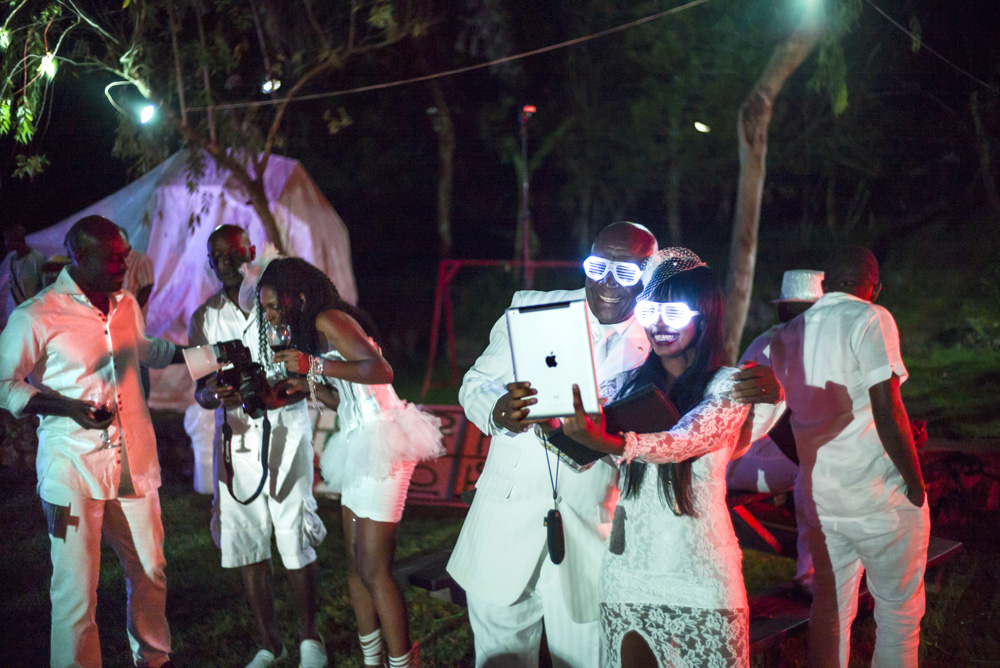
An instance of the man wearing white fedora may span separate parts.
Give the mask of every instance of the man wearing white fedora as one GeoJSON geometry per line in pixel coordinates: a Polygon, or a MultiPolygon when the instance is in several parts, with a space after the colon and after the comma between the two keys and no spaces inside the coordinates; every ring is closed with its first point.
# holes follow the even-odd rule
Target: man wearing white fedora
{"type": "MultiPolygon", "coordinates": [[[[786,453],[770,438],[766,436],[754,442],[743,456],[730,462],[727,471],[727,488],[731,490],[770,493],[781,493],[793,490],[799,469],[795,451],[786,453]]],[[[822,284],[824,272],[814,270],[789,270],[784,273],[779,297],[771,302],[777,305],[779,323],[758,336],[748,347],[740,359],[740,365],[749,362],[768,365],[764,352],[776,332],[788,322],[805,311],[823,295],[822,284]]],[[[813,563],[804,532],[799,530],[797,542],[797,568],[793,582],[803,591],[811,593],[813,563]]],[[[796,500],[797,524],[802,528],[805,524],[799,510],[802,505],[796,500]]]]}

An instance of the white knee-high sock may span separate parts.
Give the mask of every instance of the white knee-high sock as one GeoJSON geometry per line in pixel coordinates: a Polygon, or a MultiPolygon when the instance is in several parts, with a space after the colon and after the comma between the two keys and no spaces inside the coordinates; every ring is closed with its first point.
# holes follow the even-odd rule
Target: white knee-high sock
{"type": "Polygon", "coordinates": [[[388,656],[388,664],[389,668],[418,668],[418,649],[416,641],[410,651],[403,655],[398,657],[388,656]]]}
{"type": "Polygon", "coordinates": [[[375,631],[365,635],[359,635],[365,666],[382,666],[383,645],[382,641],[381,630],[377,628],[375,631]]]}

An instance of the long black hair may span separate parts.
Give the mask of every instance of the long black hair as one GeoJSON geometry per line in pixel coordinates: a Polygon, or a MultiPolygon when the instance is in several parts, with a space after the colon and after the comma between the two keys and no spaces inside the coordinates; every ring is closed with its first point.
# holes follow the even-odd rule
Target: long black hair
{"type": "MultiPolygon", "coordinates": [[[[315,325],[318,314],[328,310],[337,310],[345,312],[356,320],[367,335],[378,343],[378,334],[372,318],[367,313],[343,300],[331,280],[319,269],[301,258],[276,258],[267,265],[258,283],[258,301],[261,287],[268,286],[276,291],[292,332],[292,347],[310,354],[319,355],[327,351],[320,349],[319,336],[315,325]]],[[[258,302],[258,314],[263,314],[263,308],[258,302]]]]}
{"type": "MultiPolygon", "coordinates": [[[[682,416],[701,402],[708,384],[717,371],[726,364],[722,333],[723,297],[721,288],[714,272],[706,266],[700,266],[676,274],[658,283],[651,282],[652,287],[643,294],[658,303],[683,302],[699,314],[695,317],[696,333],[692,345],[697,353],[690,367],[670,384],[658,355],[650,354],[646,361],[631,374],[624,385],[621,397],[652,383],[664,391],[682,416]]],[[[696,515],[691,494],[691,469],[695,457],[679,462],[658,465],[660,485],[668,503],[676,515],[696,515]]],[[[644,462],[631,462],[623,466],[623,490],[626,498],[638,493],[647,468],[644,462]]]]}

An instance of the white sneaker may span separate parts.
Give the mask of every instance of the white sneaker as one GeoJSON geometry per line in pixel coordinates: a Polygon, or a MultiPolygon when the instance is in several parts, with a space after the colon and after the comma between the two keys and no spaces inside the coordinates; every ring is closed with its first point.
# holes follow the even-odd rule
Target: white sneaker
{"type": "Polygon", "coordinates": [[[316,640],[308,639],[300,642],[300,661],[299,668],[326,668],[328,661],[325,646],[322,642],[316,640]]]}
{"type": "Polygon", "coordinates": [[[266,649],[259,650],[251,662],[246,665],[246,668],[269,668],[277,662],[286,659],[288,655],[287,647],[283,646],[280,655],[276,657],[272,652],[266,649]]]}

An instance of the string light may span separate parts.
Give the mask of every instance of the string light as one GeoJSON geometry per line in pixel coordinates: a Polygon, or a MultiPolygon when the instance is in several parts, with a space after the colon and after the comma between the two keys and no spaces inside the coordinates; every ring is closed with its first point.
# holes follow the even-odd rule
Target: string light
{"type": "Polygon", "coordinates": [[[148,123],[155,117],[156,109],[155,105],[151,104],[147,104],[147,105],[143,107],[140,113],[140,123],[144,125],[148,123]]]}
{"type": "Polygon", "coordinates": [[[282,83],[279,79],[268,77],[262,84],[261,89],[262,93],[268,94],[275,92],[281,88],[282,83]]]}
{"type": "Polygon", "coordinates": [[[703,123],[697,121],[693,123],[695,128],[698,132],[704,133],[708,133],[712,130],[709,126],[703,123]]]}
{"type": "Polygon", "coordinates": [[[939,53],[929,46],[918,36],[904,27],[891,17],[871,0],[866,0],[868,4],[894,26],[908,36],[924,49],[963,75],[984,87],[995,92],[1000,92],[996,87],[978,78],[969,72],[963,69],[939,53]]]}
{"type": "Polygon", "coordinates": [[[388,88],[431,80],[496,66],[503,63],[516,61],[532,56],[557,50],[596,39],[628,29],[705,4],[712,0],[692,0],[685,4],[624,24],[588,35],[532,50],[482,63],[408,79],[342,90],[297,96],[283,100],[273,100],[219,104],[208,106],[195,106],[187,107],[187,112],[200,111],[259,107],[298,101],[321,99],[388,88]]]}

